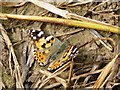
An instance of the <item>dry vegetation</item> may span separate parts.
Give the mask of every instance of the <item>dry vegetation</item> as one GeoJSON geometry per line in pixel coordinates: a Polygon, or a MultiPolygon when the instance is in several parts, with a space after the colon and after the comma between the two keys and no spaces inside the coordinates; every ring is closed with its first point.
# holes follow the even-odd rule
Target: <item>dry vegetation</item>
{"type": "Polygon", "coordinates": [[[120,71],[119,62],[120,42],[119,38],[120,30],[120,22],[119,18],[120,14],[120,4],[119,0],[114,0],[113,2],[108,0],[99,2],[90,2],[90,0],[86,1],[82,0],[81,2],[74,2],[73,0],[69,0],[69,2],[62,2],[58,0],[55,2],[49,3],[49,5],[38,0],[27,0],[22,2],[17,3],[17,2],[12,3],[8,2],[6,3],[0,2],[1,8],[2,8],[2,12],[0,15],[1,22],[0,27],[0,88],[43,88],[50,89],[52,88],[57,89],[64,88],[69,89],[69,88],[73,89],[77,89],[81,88],[90,89],[106,88],[119,89],[120,85],[120,74],[119,69],[120,71]],[[51,35],[57,38],[63,42],[67,41],[72,45],[77,45],[79,48],[79,53],[77,57],[67,63],[57,70],[53,72],[47,71],[46,66],[42,67],[34,60],[33,53],[33,45],[32,41],[28,35],[28,29],[35,29],[39,30],[40,29],[46,32],[46,34],[51,35]],[[31,17],[35,15],[37,17],[31,17]],[[53,17],[55,18],[48,18],[53,17]]]}

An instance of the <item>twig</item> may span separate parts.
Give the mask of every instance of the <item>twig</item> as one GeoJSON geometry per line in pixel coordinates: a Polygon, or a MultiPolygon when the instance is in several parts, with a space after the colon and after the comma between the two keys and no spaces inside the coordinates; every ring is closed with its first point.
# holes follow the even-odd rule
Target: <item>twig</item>
{"type": "Polygon", "coordinates": [[[21,68],[22,74],[22,82],[24,83],[27,77],[29,70],[30,66],[29,68],[26,64],[27,60],[27,54],[26,56],[27,52],[27,48],[28,49],[26,44],[24,44],[22,50],[22,58],[21,62],[22,70],[21,68]]]}
{"type": "Polygon", "coordinates": [[[77,2],[69,5],[67,6],[73,7],[74,6],[86,4],[92,2],[94,0],[83,0],[79,2],[77,2]]]}
{"type": "Polygon", "coordinates": [[[99,70],[98,70],[86,73],[73,77],[72,78],[71,80],[73,80],[77,79],[81,77],[86,77],[86,76],[94,74],[99,73],[103,70],[101,69],[99,70]]]}
{"type": "Polygon", "coordinates": [[[47,17],[33,16],[22,15],[8,14],[0,14],[0,17],[5,18],[9,18],[21,20],[29,20],[40,21],[54,23],[66,25],[71,26],[80,27],[94,29],[98,30],[111,32],[115,33],[120,34],[120,27],[109,25],[107,25],[99,23],[90,22],[84,21],[85,22],[76,20],[63,19],[59,18],[47,17]]]}
{"type": "Polygon", "coordinates": [[[2,6],[7,6],[7,7],[18,7],[19,6],[25,5],[23,4],[24,2],[21,3],[20,2],[16,0],[16,2],[15,1],[12,2],[12,0],[11,1],[0,1],[0,5],[2,5],[2,6]],[[19,3],[20,3],[20,4],[19,3]]]}
{"type": "Polygon", "coordinates": [[[69,75],[68,79],[67,88],[70,88],[71,79],[73,75],[73,57],[72,60],[70,64],[70,68],[69,75]]]}
{"type": "Polygon", "coordinates": [[[13,44],[13,46],[18,45],[24,42],[25,42],[25,40],[21,40],[13,44]]]}
{"type": "Polygon", "coordinates": [[[46,89],[51,89],[60,85],[62,84],[59,83],[56,83],[49,85],[44,88],[46,89]]]}
{"type": "Polygon", "coordinates": [[[108,2],[110,0],[105,0],[107,1],[104,1],[101,3],[92,8],[91,10],[94,10],[99,7],[108,2]]]}
{"type": "Polygon", "coordinates": [[[79,30],[71,31],[67,32],[62,34],[63,33],[56,34],[55,37],[60,37],[61,36],[73,34],[83,31],[83,29],[77,29],[79,30]]]}
{"type": "Polygon", "coordinates": [[[29,51],[30,50],[28,53],[28,59],[26,63],[27,66],[30,67],[31,67],[33,62],[34,62],[34,46],[31,42],[29,45],[30,45],[29,51]]]}
{"type": "Polygon", "coordinates": [[[86,84],[80,85],[80,87],[85,87],[87,90],[88,87],[86,86],[89,86],[90,84],[90,86],[95,83],[95,81],[91,81],[93,82],[90,82],[86,84]]]}
{"type": "Polygon", "coordinates": [[[111,72],[108,77],[106,77],[105,81],[101,84],[100,88],[104,88],[103,87],[109,79],[111,76],[112,74],[113,76],[113,72],[111,72]]]}
{"type": "Polygon", "coordinates": [[[9,60],[8,58],[9,62],[9,66],[11,75],[13,75],[13,72],[11,64],[11,50],[9,50],[9,60]]]}

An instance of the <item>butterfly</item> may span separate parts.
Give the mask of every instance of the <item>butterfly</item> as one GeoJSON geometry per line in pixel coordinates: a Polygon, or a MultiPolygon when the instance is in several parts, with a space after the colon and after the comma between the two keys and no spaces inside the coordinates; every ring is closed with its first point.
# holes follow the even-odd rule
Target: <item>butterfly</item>
{"type": "Polygon", "coordinates": [[[44,31],[40,30],[36,30],[32,29],[34,30],[29,30],[29,35],[34,42],[35,46],[34,56],[38,63],[42,66],[44,66],[50,62],[50,64],[48,66],[48,70],[51,71],[58,69],[58,68],[73,58],[75,58],[77,56],[78,52],[79,52],[77,47],[75,46],[77,45],[71,46],[73,45],[68,46],[70,45],[67,46],[67,44],[63,43],[58,39],[51,35],[45,35],[44,31]],[[61,48],[64,46],[64,47],[62,50],[61,48]]]}

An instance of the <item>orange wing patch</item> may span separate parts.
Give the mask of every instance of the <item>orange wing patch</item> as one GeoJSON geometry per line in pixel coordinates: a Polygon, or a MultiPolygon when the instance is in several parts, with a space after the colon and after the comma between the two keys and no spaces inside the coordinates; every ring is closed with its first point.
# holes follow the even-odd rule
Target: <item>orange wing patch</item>
{"type": "Polygon", "coordinates": [[[60,67],[58,66],[61,66],[61,61],[59,59],[58,61],[54,61],[56,62],[52,61],[55,63],[53,64],[50,66],[49,66],[48,70],[51,70],[49,71],[54,70],[60,67]]]}
{"type": "Polygon", "coordinates": [[[41,51],[36,51],[34,52],[35,60],[37,60],[38,63],[42,66],[46,65],[48,61],[49,56],[48,58],[49,51],[47,50],[48,51],[39,52],[41,51]]]}

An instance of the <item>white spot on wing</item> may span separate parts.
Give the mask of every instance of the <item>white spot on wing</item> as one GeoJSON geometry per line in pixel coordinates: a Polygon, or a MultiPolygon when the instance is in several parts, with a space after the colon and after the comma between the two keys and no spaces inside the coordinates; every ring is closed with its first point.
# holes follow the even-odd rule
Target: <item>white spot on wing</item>
{"type": "Polygon", "coordinates": [[[48,68],[49,72],[51,69],[49,66],[48,68]]]}
{"type": "Polygon", "coordinates": [[[33,32],[37,31],[33,29],[32,32],[33,32]]]}
{"type": "Polygon", "coordinates": [[[42,34],[43,36],[44,32],[42,31],[40,31],[38,35],[36,36],[41,37],[42,34]]]}
{"type": "Polygon", "coordinates": [[[34,37],[32,38],[35,40],[38,38],[34,37]]]}
{"type": "Polygon", "coordinates": [[[45,39],[48,41],[54,36],[49,36],[45,39]]]}
{"type": "Polygon", "coordinates": [[[31,32],[31,30],[28,30],[29,35],[31,32]]]}
{"type": "Polygon", "coordinates": [[[72,57],[73,55],[74,54],[69,55],[72,57]]]}
{"type": "Polygon", "coordinates": [[[41,66],[43,66],[43,63],[40,63],[41,66]]]}
{"type": "Polygon", "coordinates": [[[73,54],[77,49],[76,47],[73,51],[73,54]]]}
{"type": "Polygon", "coordinates": [[[31,34],[31,37],[33,37],[33,34],[31,34]]]}

